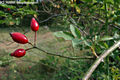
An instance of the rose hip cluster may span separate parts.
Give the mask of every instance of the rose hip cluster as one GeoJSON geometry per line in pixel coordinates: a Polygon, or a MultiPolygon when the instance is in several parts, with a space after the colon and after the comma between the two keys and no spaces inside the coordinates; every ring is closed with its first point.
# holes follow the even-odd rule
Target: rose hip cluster
{"type": "MultiPolygon", "coordinates": [[[[28,43],[32,44],[28,41],[28,39],[24,34],[17,32],[14,32],[10,33],[11,36],[14,41],[20,44],[24,44],[28,43]]],[[[32,18],[31,23],[31,28],[33,32],[34,30],[35,34],[35,38],[34,45],[35,47],[36,41],[36,31],[40,30],[39,29],[39,25],[37,21],[36,22],[35,18],[32,18]]],[[[26,54],[27,48],[26,50],[24,49],[18,49],[16,50],[12,53],[9,55],[12,56],[19,58],[22,57],[26,54]]]]}

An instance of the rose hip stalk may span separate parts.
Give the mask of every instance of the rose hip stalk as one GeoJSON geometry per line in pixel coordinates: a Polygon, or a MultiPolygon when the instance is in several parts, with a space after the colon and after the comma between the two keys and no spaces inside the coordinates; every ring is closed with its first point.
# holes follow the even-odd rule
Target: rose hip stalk
{"type": "Polygon", "coordinates": [[[35,18],[32,18],[31,23],[31,28],[33,32],[34,30],[35,34],[34,45],[35,47],[36,45],[37,34],[36,31],[40,30],[39,29],[39,25],[37,21],[36,22],[35,18]]]}
{"type": "Polygon", "coordinates": [[[28,40],[26,36],[21,33],[17,32],[13,32],[9,34],[11,35],[11,36],[14,41],[21,44],[25,44],[28,43],[28,40]]]}
{"type": "Polygon", "coordinates": [[[10,55],[18,58],[23,57],[26,53],[27,52],[23,49],[17,49],[17,50],[10,54],[10,55]]]}

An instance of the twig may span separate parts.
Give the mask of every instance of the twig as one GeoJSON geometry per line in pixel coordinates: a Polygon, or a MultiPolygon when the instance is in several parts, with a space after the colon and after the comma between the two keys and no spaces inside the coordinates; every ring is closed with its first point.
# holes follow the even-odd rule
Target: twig
{"type": "Polygon", "coordinates": [[[34,41],[34,46],[36,46],[37,34],[36,30],[35,32],[35,36],[34,41]]]}
{"type": "Polygon", "coordinates": [[[49,55],[57,56],[63,58],[65,58],[73,60],[86,59],[94,59],[94,57],[93,56],[89,56],[79,57],[72,57],[60,55],[56,53],[57,54],[49,52],[48,52],[44,50],[33,45],[31,46],[34,46],[25,50],[27,51],[33,49],[37,49],[49,55]]]}
{"type": "MultiPolygon", "coordinates": [[[[36,18],[39,23],[40,24],[46,22],[51,19],[55,17],[62,16],[64,16],[73,14],[75,13],[69,13],[57,14],[52,13],[52,15],[51,16],[44,20],[40,21],[36,18]]],[[[79,15],[80,15],[80,14],[79,13],[79,15]]]]}
{"type": "Polygon", "coordinates": [[[39,21],[38,19],[39,24],[46,22],[51,19],[58,16],[64,16],[66,14],[55,14],[42,21],[39,21]]]}
{"type": "Polygon", "coordinates": [[[96,50],[92,47],[90,47],[91,50],[94,56],[97,58],[99,57],[95,51],[96,50]]]}
{"type": "MultiPolygon", "coordinates": [[[[104,24],[105,24],[105,21],[97,18],[96,17],[92,17],[93,19],[98,21],[104,24]]],[[[109,26],[111,26],[115,27],[115,28],[120,30],[120,27],[117,26],[113,24],[109,24],[109,26]]]]}
{"type": "Polygon", "coordinates": [[[48,52],[40,48],[36,47],[33,47],[47,54],[60,57],[69,59],[73,60],[84,59],[92,59],[94,58],[90,56],[80,57],[73,57],[65,56],[61,55],[48,52]]]}
{"type": "Polygon", "coordinates": [[[42,23],[46,22],[54,17],[58,16],[57,15],[53,15],[48,18],[42,21],[39,21],[39,24],[42,23]]]}
{"type": "Polygon", "coordinates": [[[46,6],[44,2],[42,2],[42,6],[44,11],[48,13],[52,12],[51,11],[51,9],[50,9],[46,6]]]}
{"type": "Polygon", "coordinates": [[[25,49],[25,51],[27,51],[35,48],[33,47],[25,49]]]}
{"type": "Polygon", "coordinates": [[[75,27],[79,29],[79,30],[82,34],[83,36],[83,34],[88,35],[88,33],[83,30],[79,27],[78,26],[75,20],[71,17],[70,16],[70,20],[75,26],[75,27]]]}
{"type": "Polygon", "coordinates": [[[36,12],[41,13],[53,14],[52,12],[50,13],[45,12],[47,11],[37,10],[36,11],[36,12]]]}
{"type": "Polygon", "coordinates": [[[119,47],[120,43],[120,41],[119,41],[116,43],[102,54],[100,56],[93,64],[90,68],[85,75],[82,80],[88,80],[89,78],[97,67],[102,61],[102,60],[107,56],[118,47],[119,47]]]}
{"type": "Polygon", "coordinates": [[[30,44],[31,46],[35,46],[30,42],[27,43],[30,44]]]}

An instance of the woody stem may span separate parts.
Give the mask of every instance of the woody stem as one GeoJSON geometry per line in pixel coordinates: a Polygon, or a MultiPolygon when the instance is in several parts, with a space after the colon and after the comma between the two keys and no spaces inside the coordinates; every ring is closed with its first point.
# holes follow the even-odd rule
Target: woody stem
{"type": "Polygon", "coordinates": [[[35,32],[35,36],[34,41],[34,46],[36,46],[37,34],[36,30],[35,32]]]}

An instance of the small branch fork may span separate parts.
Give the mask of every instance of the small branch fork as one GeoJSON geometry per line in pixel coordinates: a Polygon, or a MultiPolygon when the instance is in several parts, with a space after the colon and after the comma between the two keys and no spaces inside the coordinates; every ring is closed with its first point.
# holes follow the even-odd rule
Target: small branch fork
{"type": "Polygon", "coordinates": [[[86,59],[94,59],[94,57],[93,56],[89,56],[79,57],[72,57],[61,55],[57,53],[54,53],[48,52],[42,49],[37,47],[31,43],[29,41],[29,43],[32,47],[25,50],[27,51],[32,49],[36,49],[41,51],[49,55],[57,56],[63,58],[65,58],[73,60],[86,59]]]}
{"type": "Polygon", "coordinates": [[[100,58],[97,58],[97,59],[90,68],[85,75],[82,80],[88,80],[89,78],[97,67],[102,61],[105,57],[106,57],[113,51],[118,47],[119,47],[120,43],[120,41],[119,41],[116,43],[102,54],[98,57],[100,58]]]}

